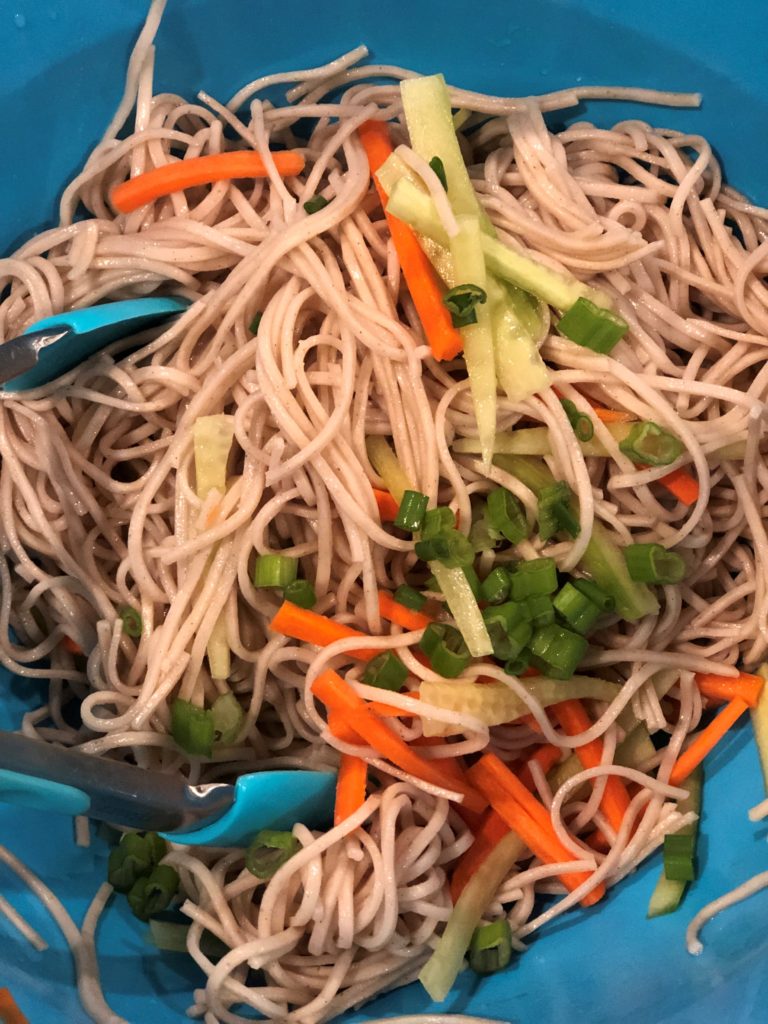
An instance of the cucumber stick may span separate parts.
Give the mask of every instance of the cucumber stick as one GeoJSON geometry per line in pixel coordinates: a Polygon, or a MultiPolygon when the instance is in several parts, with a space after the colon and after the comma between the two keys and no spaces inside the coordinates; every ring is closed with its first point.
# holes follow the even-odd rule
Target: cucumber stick
{"type": "MultiPolygon", "coordinates": [[[[474,308],[477,319],[476,323],[460,328],[464,344],[464,354],[468,372],[483,460],[489,467],[493,456],[493,445],[496,427],[496,374],[492,320],[490,302],[478,302],[474,308]]],[[[459,232],[451,241],[451,252],[456,280],[460,284],[474,284],[487,293],[486,269],[480,242],[481,232],[478,217],[458,215],[459,232]]]]}
{"type": "Polygon", "coordinates": [[[542,321],[535,304],[528,301],[528,295],[518,289],[512,290],[497,282],[489,275],[487,288],[491,313],[496,378],[511,402],[520,402],[549,386],[549,374],[535,343],[537,321],[542,321]]]}
{"type": "MultiPolygon", "coordinates": [[[[676,910],[681,903],[687,882],[665,878],[663,871],[650,899],[647,916],[651,918],[670,913],[676,910]]],[[[703,774],[700,766],[688,777],[686,784],[690,794],[678,804],[678,809],[681,814],[694,812],[700,817],[701,811],[703,774]]],[[[698,833],[698,821],[681,829],[679,834],[691,834],[695,837],[698,833]]]]}

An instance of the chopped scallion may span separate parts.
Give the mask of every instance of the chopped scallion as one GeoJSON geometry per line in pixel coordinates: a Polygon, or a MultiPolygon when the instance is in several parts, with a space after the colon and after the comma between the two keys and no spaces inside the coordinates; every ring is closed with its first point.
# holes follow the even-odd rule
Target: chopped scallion
{"type": "Polygon", "coordinates": [[[561,589],[553,600],[554,607],[561,618],[569,628],[582,635],[587,635],[597,622],[602,614],[602,609],[569,581],[561,589]]]}
{"type": "Polygon", "coordinates": [[[172,866],[160,864],[156,866],[148,876],[138,878],[128,893],[127,900],[135,916],[143,921],[147,921],[154,915],[166,909],[178,891],[180,882],[179,874],[172,866]]]}
{"type": "Polygon", "coordinates": [[[173,701],[171,708],[171,733],[174,740],[181,749],[194,756],[211,756],[215,733],[214,721],[208,711],[185,700],[179,698],[173,701]]]}
{"type": "Polygon", "coordinates": [[[564,335],[579,345],[601,354],[609,354],[618,342],[628,330],[628,325],[624,319],[609,310],[600,307],[588,299],[580,296],[557,323],[557,329],[564,335]]]}
{"type": "Polygon", "coordinates": [[[480,599],[490,604],[500,604],[508,599],[511,585],[509,575],[505,568],[499,566],[492,570],[482,582],[480,586],[480,599]]]}
{"type": "Polygon", "coordinates": [[[502,486],[491,491],[487,497],[487,509],[486,514],[488,522],[491,528],[500,533],[511,543],[516,544],[527,538],[530,532],[527,520],[522,506],[516,496],[502,486]]]}
{"type": "Polygon", "coordinates": [[[446,292],[443,298],[443,303],[450,312],[454,328],[468,326],[477,322],[476,305],[486,303],[487,295],[484,289],[477,285],[470,283],[458,285],[446,292]]]}
{"type": "Polygon", "coordinates": [[[465,568],[472,565],[474,558],[474,550],[468,538],[455,529],[450,529],[436,536],[417,541],[414,547],[418,557],[427,561],[437,561],[449,568],[465,568]]]}
{"type": "Polygon", "coordinates": [[[122,630],[128,636],[135,639],[141,637],[143,626],[142,618],[140,612],[129,605],[124,605],[117,608],[117,613],[122,621],[122,630]]]}
{"type": "Polygon", "coordinates": [[[284,588],[298,577],[298,559],[278,554],[258,555],[255,562],[253,578],[254,586],[258,588],[284,588]]]}
{"type": "Polygon", "coordinates": [[[149,874],[155,862],[152,848],[140,833],[127,833],[122,836],[120,843],[110,851],[108,863],[108,880],[115,890],[122,893],[128,893],[138,878],[149,874]]]}
{"type": "Polygon", "coordinates": [[[421,534],[422,539],[428,539],[455,527],[456,520],[453,511],[444,505],[436,508],[427,510],[424,516],[421,534]]]}
{"type": "Polygon", "coordinates": [[[284,864],[301,849],[301,843],[290,831],[266,830],[261,830],[256,835],[248,847],[245,857],[245,865],[248,871],[260,879],[265,880],[271,879],[278,870],[284,864]]]}
{"type": "Polygon", "coordinates": [[[233,743],[241,729],[245,715],[240,703],[231,691],[220,695],[213,704],[210,713],[214,730],[214,742],[226,745],[233,743]]]}
{"type": "Polygon", "coordinates": [[[397,692],[401,689],[408,675],[408,670],[402,661],[391,651],[384,651],[369,662],[362,676],[362,682],[372,686],[397,692]]]}
{"type": "Polygon", "coordinates": [[[427,495],[413,490],[405,490],[397,514],[394,520],[394,525],[401,529],[413,532],[421,531],[429,499],[427,495]]]}
{"type": "Polygon", "coordinates": [[[440,181],[443,187],[447,192],[447,180],[444,165],[442,160],[439,156],[435,156],[429,161],[429,165],[440,181]]]}
{"type": "Polygon", "coordinates": [[[319,194],[304,202],[303,206],[307,214],[313,214],[320,211],[329,204],[329,200],[319,194]]]}
{"type": "Polygon", "coordinates": [[[623,551],[630,577],[637,582],[656,584],[676,584],[681,582],[686,574],[686,563],[680,555],[666,549],[660,544],[653,543],[629,544],[623,551]]]}
{"type": "Polygon", "coordinates": [[[594,435],[594,426],[591,418],[579,410],[571,400],[567,399],[561,399],[561,403],[573,430],[579,441],[584,442],[590,441],[594,435]]]}
{"type": "Polygon", "coordinates": [[[542,540],[547,540],[559,532],[564,532],[575,538],[580,532],[579,520],[574,510],[573,503],[573,497],[570,487],[562,480],[543,488],[539,495],[538,508],[539,532],[542,540]]]}
{"type": "Polygon", "coordinates": [[[519,656],[506,662],[504,667],[505,671],[508,675],[519,676],[528,669],[531,663],[531,655],[529,649],[524,649],[519,656]]]}
{"type": "Polygon", "coordinates": [[[512,956],[511,935],[510,925],[505,917],[490,924],[481,926],[474,931],[469,949],[469,963],[472,970],[476,973],[482,975],[488,975],[504,969],[509,965],[512,956]]]}
{"type": "Polygon", "coordinates": [[[426,603],[426,599],[419,591],[412,587],[407,585],[400,585],[395,591],[393,596],[395,601],[407,608],[416,611],[421,611],[426,603]]]}
{"type": "Polygon", "coordinates": [[[471,656],[464,640],[460,632],[452,626],[441,623],[431,623],[424,632],[419,642],[419,647],[428,657],[434,671],[447,678],[456,678],[462,673],[469,663],[471,656]]]}
{"type": "Polygon", "coordinates": [[[296,579],[287,584],[283,589],[283,597],[300,608],[309,609],[313,608],[317,600],[316,592],[313,586],[308,580],[296,579]]]}
{"type": "Polygon", "coordinates": [[[249,326],[249,329],[252,334],[257,334],[260,326],[261,321],[263,317],[263,313],[260,311],[255,314],[249,326]]]}
{"type": "Polygon", "coordinates": [[[555,609],[551,598],[547,595],[540,594],[528,597],[523,603],[523,610],[526,617],[534,629],[539,629],[554,622],[555,620],[555,609]]]}
{"type": "Polygon", "coordinates": [[[579,634],[558,625],[554,624],[540,629],[534,633],[529,645],[535,664],[547,674],[557,678],[570,678],[586,652],[588,644],[585,638],[579,634]]]}
{"type": "Polygon", "coordinates": [[[684,445],[676,436],[652,421],[644,421],[632,424],[628,436],[618,444],[621,451],[634,462],[654,466],[666,466],[676,461],[684,451],[684,445]]]}
{"type": "Polygon", "coordinates": [[[587,597],[604,612],[611,612],[615,610],[616,604],[614,597],[605,591],[591,580],[579,578],[573,578],[571,581],[574,587],[587,597]]]}
{"type": "Polygon", "coordinates": [[[678,881],[694,881],[696,876],[694,860],[696,837],[693,833],[678,833],[665,836],[664,841],[664,874],[667,879],[678,881]]]}
{"type": "Polygon", "coordinates": [[[519,563],[511,575],[511,596],[516,601],[523,601],[532,596],[552,594],[557,590],[557,572],[555,560],[551,558],[540,558],[519,563]]]}

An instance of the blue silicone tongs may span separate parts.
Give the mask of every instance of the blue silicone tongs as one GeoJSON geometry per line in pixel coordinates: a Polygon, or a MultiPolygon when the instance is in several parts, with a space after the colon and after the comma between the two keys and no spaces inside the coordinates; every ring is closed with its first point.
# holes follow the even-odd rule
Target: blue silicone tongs
{"type": "Polygon", "coordinates": [[[257,831],[264,828],[289,829],[298,821],[310,828],[324,829],[332,823],[337,772],[302,770],[266,770],[242,775],[234,785],[223,783],[189,785],[182,777],[144,769],[111,759],[92,756],[9,732],[0,732],[0,801],[73,816],[82,814],[115,825],[160,833],[170,841],[189,845],[236,846],[246,845],[257,831]]]}
{"type": "Polygon", "coordinates": [[[66,373],[111,343],[165,323],[184,312],[190,304],[188,300],[176,297],[146,297],[137,299],[104,303],[58,314],[35,323],[22,334],[0,345],[0,389],[14,392],[36,388],[47,384],[66,373]]]}

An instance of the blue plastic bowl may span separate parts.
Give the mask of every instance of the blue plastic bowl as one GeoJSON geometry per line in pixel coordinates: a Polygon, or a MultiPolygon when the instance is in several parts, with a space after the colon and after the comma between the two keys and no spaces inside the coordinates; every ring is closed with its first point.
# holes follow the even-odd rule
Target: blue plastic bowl
{"type": "MultiPolygon", "coordinates": [[[[365,40],[376,58],[431,72],[442,70],[457,84],[508,94],[525,94],[581,83],[641,85],[703,92],[701,111],[674,111],[597,103],[567,114],[606,126],[629,115],[706,134],[724,159],[729,180],[756,199],[768,200],[768,162],[765,155],[768,83],[763,0],[724,4],[660,0],[631,4],[618,0],[508,0],[471,6],[446,0],[415,0],[389,8],[344,0],[321,6],[297,0],[289,7],[236,0],[172,0],[158,39],[158,88],[193,94],[201,87],[223,97],[260,72],[319,63],[365,40]]],[[[527,1024],[606,1024],[623,1018],[639,1024],[753,1024],[768,1021],[767,893],[720,917],[705,929],[706,952],[696,960],[685,953],[683,938],[687,921],[704,903],[768,865],[764,828],[750,826],[745,810],[764,795],[748,726],[730,737],[708,764],[700,877],[677,914],[651,922],[644,915],[659,868],[658,858],[625,883],[594,912],[570,914],[540,936],[508,971],[482,982],[465,973],[444,1008],[527,1024]]],[[[5,0],[0,6],[0,132],[4,145],[0,230],[3,250],[53,222],[57,196],[104,128],[121,93],[125,61],[146,7],[141,0],[5,0]]],[[[113,1009],[130,1021],[163,1024],[179,1021],[202,977],[183,955],[159,954],[144,940],[144,927],[127,916],[122,902],[107,911],[98,937],[104,990],[113,1009]]],[[[33,1024],[88,1024],[75,995],[71,959],[56,929],[10,874],[2,870],[0,888],[41,929],[52,948],[38,955],[0,921],[0,984],[8,986],[33,1024]]],[[[75,849],[70,820],[0,808],[0,840],[25,859],[62,896],[78,921],[105,872],[106,848],[75,849]]],[[[1,673],[0,727],[16,727],[24,709],[41,700],[42,687],[1,673]]],[[[383,998],[348,1019],[429,1010],[431,1004],[415,984],[383,998]]]]}

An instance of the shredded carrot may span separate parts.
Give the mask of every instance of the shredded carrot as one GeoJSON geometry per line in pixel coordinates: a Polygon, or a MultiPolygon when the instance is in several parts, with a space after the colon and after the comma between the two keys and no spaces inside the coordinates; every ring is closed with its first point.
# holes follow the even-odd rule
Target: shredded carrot
{"type": "Polygon", "coordinates": [[[372,488],[382,522],[393,522],[398,513],[399,506],[393,496],[387,491],[375,488],[372,488]]]}
{"type": "Polygon", "coordinates": [[[0,988],[0,1021],[3,1024],[29,1024],[28,1019],[21,1011],[7,988],[0,988]]]}
{"type": "Polygon", "coordinates": [[[358,132],[369,162],[371,173],[383,207],[393,242],[405,280],[422,324],[433,355],[438,360],[453,359],[463,349],[463,341],[459,332],[453,325],[450,314],[443,303],[442,291],[437,274],[420,245],[416,235],[406,224],[386,213],[387,196],[377,179],[375,173],[393,151],[386,122],[378,121],[367,121],[360,126],[358,132]]]}
{"type": "Polygon", "coordinates": [[[627,423],[633,422],[638,418],[633,414],[628,412],[609,409],[592,405],[592,410],[595,416],[602,422],[606,424],[627,423]]]}
{"type": "Polygon", "coordinates": [[[597,852],[606,853],[610,851],[611,845],[604,833],[600,829],[596,829],[584,838],[584,842],[597,852]]]}
{"type": "MultiPolygon", "coordinates": [[[[341,639],[356,637],[364,638],[365,634],[353,628],[310,610],[301,608],[285,600],[269,625],[271,630],[291,638],[323,647],[341,639]]],[[[381,651],[368,649],[356,649],[347,653],[354,657],[369,661],[381,651]]]]}
{"type": "Polygon", "coordinates": [[[360,808],[366,800],[367,768],[367,763],[361,758],[348,754],[342,754],[340,759],[335,796],[334,825],[339,825],[360,808]]]}
{"type": "Polygon", "coordinates": [[[78,643],[68,636],[65,635],[61,641],[61,646],[68,652],[74,655],[83,655],[83,650],[78,643]]]}
{"type": "MultiPolygon", "coordinates": [[[[608,776],[600,806],[612,828],[618,833],[625,814],[629,807],[630,799],[623,781],[615,776],[608,776]]],[[[589,729],[593,724],[580,700],[571,699],[553,705],[550,709],[567,735],[575,735],[589,729]]],[[[574,749],[584,768],[594,768],[601,764],[603,749],[602,740],[595,739],[574,749]]]]}
{"type": "Polygon", "coordinates": [[[742,672],[734,678],[705,673],[696,674],[695,680],[701,694],[711,699],[727,702],[737,697],[741,698],[750,708],[756,708],[758,704],[765,681],[762,677],[742,672]]]}
{"type": "Polygon", "coordinates": [[[531,756],[526,758],[519,774],[520,781],[531,791],[535,791],[535,785],[530,767],[530,761],[534,761],[539,764],[545,774],[551,770],[560,760],[562,753],[560,748],[551,744],[543,744],[538,746],[531,756]]]}
{"type": "Polygon", "coordinates": [[[485,809],[487,802],[478,792],[463,780],[460,786],[457,781],[447,778],[439,761],[429,761],[421,757],[390,729],[337,673],[327,669],[312,683],[312,692],[325,704],[329,711],[335,712],[359,735],[382,756],[403,770],[433,785],[454,790],[462,795],[466,806],[471,810],[480,811],[485,809]]]}
{"type": "Polygon", "coordinates": [[[657,481],[676,498],[687,506],[693,505],[698,499],[700,490],[698,480],[684,468],[679,468],[662,477],[657,481]]]}
{"type": "MultiPolygon", "coordinates": [[[[120,213],[129,213],[160,197],[192,187],[224,180],[247,178],[264,178],[268,176],[268,171],[263,159],[258,153],[251,151],[233,151],[176,161],[150,170],[114,187],[110,196],[112,204],[120,213]]],[[[271,154],[279,174],[284,177],[299,175],[304,168],[304,158],[300,153],[292,151],[282,151],[271,154]]]]}
{"type": "Polygon", "coordinates": [[[735,723],[742,714],[748,710],[749,705],[743,700],[737,697],[730,701],[723,709],[698,735],[689,746],[679,757],[672,770],[669,781],[671,785],[680,786],[690,774],[705,758],[735,723]]]}
{"type": "MultiPolygon", "coordinates": [[[[554,864],[576,859],[575,854],[565,848],[555,833],[549,812],[525,787],[495,754],[485,754],[469,771],[468,778],[487,798],[494,809],[511,829],[515,831],[540,860],[554,864]]],[[[582,884],[589,876],[584,873],[566,873],[558,877],[571,892],[582,884]]],[[[599,901],[605,893],[605,887],[600,883],[581,900],[582,906],[590,906],[599,901]]]]}
{"type": "Polygon", "coordinates": [[[379,601],[379,610],[381,617],[388,621],[393,622],[407,630],[423,630],[433,621],[431,617],[421,612],[410,609],[399,603],[389,592],[380,590],[378,595],[379,601]]]}
{"type": "Polygon", "coordinates": [[[481,820],[479,826],[475,831],[475,841],[459,859],[451,877],[450,890],[452,900],[455,905],[463,889],[471,877],[478,871],[489,854],[493,849],[510,831],[509,827],[503,819],[493,810],[489,809],[481,820]]]}

